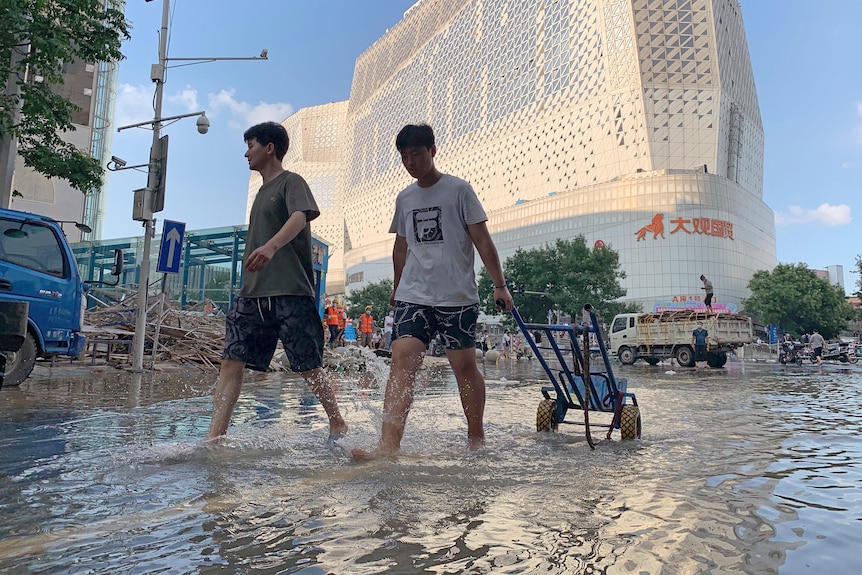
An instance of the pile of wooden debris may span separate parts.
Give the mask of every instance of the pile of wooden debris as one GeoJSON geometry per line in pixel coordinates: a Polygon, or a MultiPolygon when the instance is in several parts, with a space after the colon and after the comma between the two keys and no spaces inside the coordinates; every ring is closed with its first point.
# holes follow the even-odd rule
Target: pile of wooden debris
{"type": "MultiPolygon", "coordinates": [[[[197,367],[205,371],[217,371],[221,361],[225,332],[225,316],[211,300],[205,300],[183,310],[176,302],[164,301],[158,296],[152,296],[148,303],[146,338],[144,353],[144,367],[148,368],[166,364],[197,367]]],[[[82,360],[95,361],[105,361],[117,367],[127,367],[131,365],[131,344],[135,331],[137,297],[127,297],[121,301],[108,305],[103,304],[85,314],[85,333],[88,341],[87,350],[82,360]]],[[[271,370],[278,371],[285,369],[278,353],[269,366],[271,370]]]]}
{"type": "MultiPolygon", "coordinates": [[[[192,366],[207,372],[218,371],[221,362],[225,335],[225,314],[209,298],[183,310],[176,302],[164,301],[157,295],[148,300],[146,339],[143,365],[145,369],[161,370],[170,367],[192,366]]],[[[133,295],[118,302],[106,303],[99,300],[97,308],[86,311],[84,331],[87,338],[87,348],[84,355],[79,361],[91,363],[108,364],[118,368],[131,367],[132,344],[135,331],[137,297],[133,295]]],[[[358,357],[358,351],[348,354],[346,349],[332,351],[327,346],[324,351],[324,368],[340,372],[364,371],[364,360],[358,357]]],[[[289,368],[280,342],[269,367],[270,371],[285,371],[289,368]]]]}

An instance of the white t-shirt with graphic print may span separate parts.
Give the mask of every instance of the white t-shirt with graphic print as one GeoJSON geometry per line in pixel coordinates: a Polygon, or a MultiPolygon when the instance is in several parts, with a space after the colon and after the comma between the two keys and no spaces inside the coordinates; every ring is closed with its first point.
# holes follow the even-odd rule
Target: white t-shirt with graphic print
{"type": "Polygon", "coordinates": [[[475,192],[469,182],[444,173],[440,180],[431,187],[421,188],[415,182],[400,192],[396,200],[395,213],[389,231],[405,238],[407,243],[407,258],[395,296],[396,300],[420,305],[439,306],[465,306],[479,303],[479,298],[474,268],[475,250],[466,226],[487,221],[487,216],[475,192]]]}

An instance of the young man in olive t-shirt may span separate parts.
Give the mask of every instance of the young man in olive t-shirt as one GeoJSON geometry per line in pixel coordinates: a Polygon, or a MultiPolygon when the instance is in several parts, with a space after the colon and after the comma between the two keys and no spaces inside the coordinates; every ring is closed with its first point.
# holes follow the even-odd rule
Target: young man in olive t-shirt
{"type": "Polygon", "coordinates": [[[244,257],[243,287],[226,317],[225,349],[213,401],[214,410],[207,439],[214,440],[225,434],[242,387],[244,367],[266,372],[280,338],[292,370],[300,373],[318,397],[329,419],[331,441],[346,434],[347,426],[339,411],[333,383],[322,367],[324,338],[323,327],[314,302],[314,280],[312,262],[310,221],[319,216],[319,209],[303,177],[283,169],[282,160],[289,147],[289,138],[283,126],[272,121],[250,127],[244,134],[249,169],[260,172],[263,180],[251,210],[244,257]]]}

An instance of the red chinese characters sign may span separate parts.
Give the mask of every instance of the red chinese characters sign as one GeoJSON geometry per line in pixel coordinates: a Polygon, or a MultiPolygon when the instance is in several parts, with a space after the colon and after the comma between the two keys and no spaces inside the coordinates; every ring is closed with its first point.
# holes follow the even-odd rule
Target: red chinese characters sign
{"type": "MultiPolygon", "coordinates": [[[[728,221],[709,218],[684,218],[680,216],[669,221],[676,226],[668,233],[673,234],[680,232],[687,234],[696,234],[709,235],[714,237],[734,239],[733,223],[728,221]]],[[[639,229],[636,233],[638,242],[646,239],[647,234],[652,234],[653,239],[665,238],[664,214],[656,213],[650,223],[639,229]]]]}

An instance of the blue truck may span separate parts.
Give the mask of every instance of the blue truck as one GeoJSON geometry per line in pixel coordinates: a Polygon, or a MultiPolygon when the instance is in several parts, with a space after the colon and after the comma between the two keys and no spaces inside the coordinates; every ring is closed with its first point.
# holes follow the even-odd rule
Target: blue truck
{"type": "MultiPolygon", "coordinates": [[[[8,386],[18,385],[29,376],[37,359],[58,356],[77,358],[85,351],[85,337],[82,331],[88,286],[82,279],[72,250],[59,222],[45,216],[8,209],[0,209],[0,302],[28,302],[27,333],[18,351],[7,351],[4,382],[8,386]]],[[[122,267],[122,252],[119,253],[111,273],[118,276],[122,267]]]]}

